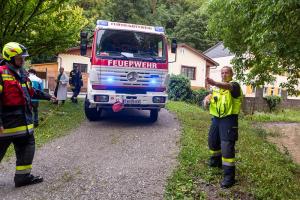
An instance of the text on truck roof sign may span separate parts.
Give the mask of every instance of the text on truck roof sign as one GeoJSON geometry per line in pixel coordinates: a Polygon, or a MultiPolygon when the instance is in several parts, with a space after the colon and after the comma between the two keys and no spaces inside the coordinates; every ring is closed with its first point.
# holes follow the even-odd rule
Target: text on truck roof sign
{"type": "Polygon", "coordinates": [[[127,30],[132,30],[151,33],[156,33],[163,34],[164,32],[164,28],[159,26],[150,26],[133,24],[116,22],[112,22],[103,20],[98,20],[97,23],[97,27],[99,28],[110,29],[127,30]]]}

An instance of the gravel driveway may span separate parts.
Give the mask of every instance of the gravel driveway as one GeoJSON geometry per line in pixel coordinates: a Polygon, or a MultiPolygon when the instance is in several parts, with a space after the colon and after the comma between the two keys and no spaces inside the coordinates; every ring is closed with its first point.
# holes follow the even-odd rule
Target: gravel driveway
{"type": "Polygon", "coordinates": [[[16,199],[91,199],[163,199],[164,189],[167,177],[169,176],[176,165],[176,159],[179,149],[177,143],[180,134],[179,125],[174,115],[163,109],[160,113],[158,121],[153,124],[146,122],[149,115],[149,111],[140,111],[122,112],[117,114],[111,113],[106,113],[104,121],[90,122],[85,121],[79,128],[69,135],[52,142],[37,150],[33,166],[33,174],[42,175],[45,180],[42,184],[18,188],[14,188],[13,180],[15,165],[15,159],[5,163],[0,163],[0,199],[5,199],[9,200],[16,199]]]}

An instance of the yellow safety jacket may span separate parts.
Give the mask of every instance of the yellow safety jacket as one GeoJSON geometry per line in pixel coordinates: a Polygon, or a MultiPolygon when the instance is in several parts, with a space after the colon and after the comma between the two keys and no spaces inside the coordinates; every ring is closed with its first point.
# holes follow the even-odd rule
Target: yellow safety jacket
{"type": "Polygon", "coordinates": [[[213,90],[212,95],[212,97],[210,101],[210,114],[217,117],[221,118],[234,114],[239,114],[241,105],[242,103],[242,98],[243,94],[241,90],[240,91],[240,96],[236,98],[233,98],[230,90],[227,90],[215,87],[213,90]]]}

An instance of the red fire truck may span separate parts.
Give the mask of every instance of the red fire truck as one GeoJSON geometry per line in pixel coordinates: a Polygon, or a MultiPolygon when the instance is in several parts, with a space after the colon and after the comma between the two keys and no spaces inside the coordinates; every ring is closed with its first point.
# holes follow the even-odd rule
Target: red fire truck
{"type": "MultiPolygon", "coordinates": [[[[89,70],[89,77],[87,91],[87,95],[85,101],[85,113],[87,118],[92,121],[99,120],[103,109],[112,109],[117,112],[123,109],[133,109],[150,110],[150,119],[153,123],[157,120],[160,109],[164,107],[167,99],[166,89],[168,70],[168,52],[167,41],[163,27],[159,27],[98,20],[94,33],[92,45],[91,60],[91,67],[89,70]]],[[[87,32],[81,32],[81,55],[85,55],[87,48],[87,32]]],[[[176,40],[172,40],[171,49],[171,53],[176,53],[177,44],[176,40]]]]}

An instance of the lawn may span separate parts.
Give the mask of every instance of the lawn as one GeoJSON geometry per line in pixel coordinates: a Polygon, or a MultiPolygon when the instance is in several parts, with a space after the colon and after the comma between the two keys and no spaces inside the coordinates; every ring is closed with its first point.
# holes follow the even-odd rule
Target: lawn
{"type": "MultiPolygon", "coordinates": [[[[48,142],[52,140],[65,135],[71,132],[71,130],[76,129],[85,118],[83,110],[83,102],[80,100],[78,104],[74,104],[68,101],[63,105],[55,105],[47,101],[41,101],[40,103],[39,112],[40,124],[35,130],[36,147],[39,147],[48,142]]],[[[8,158],[13,154],[13,146],[11,145],[5,157],[8,158]]]]}
{"type": "Polygon", "coordinates": [[[231,199],[300,199],[300,167],[292,162],[290,157],[279,152],[278,148],[275,145],[268,143],[265,137],[267,133],[260,129],[253,128],[248,120],[240,120],[239,137],[237,145],[237,179],[238,183],[230,189],[224,190],[219,187],[219,182],[222,178],[222,171],[218,169],[211,169],[207,167],[207,160],[209,156],[207,145],[207,135],[210,123],[210,117],[208,113],[200,109],[199,107],[181,102],[168,102],[167,109],[176,114],[183,130],[180,142],[181,149],[178,158],[179,164],[177,168],[169,179],[165,196],[166,199],[205,199],[209,197],[211,200],[215,196],[220,198],[231,199]]]}
{"type": "Polygon", "coordinates": [[[256,112],[252,115],[247,115],[246,114],[245,119],[254,121],[263,122],[300,122],[300,109],[296,109],[292,110],[290,109],[287,109],[283,110],[278,110],[274,112],[270,113],[256,112]]]}

